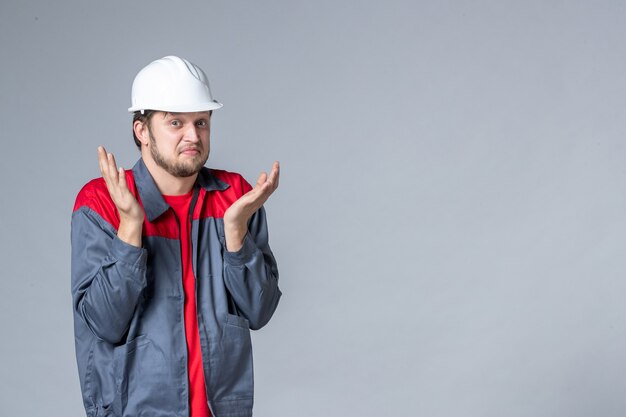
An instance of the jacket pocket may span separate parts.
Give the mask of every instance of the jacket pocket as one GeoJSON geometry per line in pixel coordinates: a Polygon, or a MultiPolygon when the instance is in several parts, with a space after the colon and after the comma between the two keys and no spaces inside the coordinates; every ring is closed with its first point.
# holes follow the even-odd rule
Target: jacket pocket
{"type": "Polygon", "coordinates": [[[115,415],[138,415],[142,409],[149,408],[159,409],[165,412],[177,406],[177,398],[172,398],[176,390],[175,384],[176,378],[172,375],[170,363],[166,359],[161,349],[156,346],[146,335],[141,335],[117,348],[115,354],[115,370],[117,389],[116,402],[114,406],[115,415]]]}
{"type": "Polygon", "coordinates": [[[239,316],[231,314],[227,314],[225,318],[225,322],[227,325],[231,325],[239,327],[246,329],[249,329],[249,321],[244,317],[239,316]]]}
{"type": "Polygon", "coordinates": [[[225,314],[222,319],[221,333],[219,341],[218,358],[213,362],[215,366],[210,374],[212,382],[213,401],[217,402],[248,399],[253,397],[253,370],[251,341],[248,320],[243,317],[230,314],[225,314]]]}

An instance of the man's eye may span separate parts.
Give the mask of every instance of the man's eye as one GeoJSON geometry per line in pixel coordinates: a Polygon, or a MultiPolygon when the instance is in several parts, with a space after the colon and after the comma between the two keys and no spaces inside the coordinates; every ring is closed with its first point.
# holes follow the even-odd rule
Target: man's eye
{"type": "Polygon", "coordinates": [[[207,122],[205,120],[201,120],[196,123],[198,127],[199,126],[202,127],[207,126],[207,122]]]}
{"type": "Polygon", "coordinates": [[[172,126],[178,127],[181,124],[180,121],[176,120],[174,120],[170,122],[172,126]]]}

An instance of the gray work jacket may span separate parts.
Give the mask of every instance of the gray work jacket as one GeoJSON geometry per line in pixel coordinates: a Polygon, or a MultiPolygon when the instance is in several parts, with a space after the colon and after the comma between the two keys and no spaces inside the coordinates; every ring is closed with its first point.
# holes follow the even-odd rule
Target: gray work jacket
{"type": "MultiPolygon", "coordinates": [[[[72,289],[76,354],[84,405],[88,416],[144,417],[186,417],[189,413],[187,353],[183,312],[184,304],[179,226],[173,211],[164,200],[142,160],[138,160],[132,171],[125,172],[129,188],[143,206],[145,214],[141,249],[116,238],[119,216],[102,178],[91,180],[78,194],[72,217],[72,289]]],[[[276,309],[280,296],[277,266],[269,246],[264,208],[253,214],[243,246],[239,252],[227,252],[225,248],[223,220],[224,211],[251,187],[239,174],[203,168],[196,182],[190,211],[193,267],[196,279],[196,298],[198,325],[209,406],[215,417],[248,417],[252,415],[253,395],[253,374],[250,329],[258,329],[267,323],[276,309]]]]}

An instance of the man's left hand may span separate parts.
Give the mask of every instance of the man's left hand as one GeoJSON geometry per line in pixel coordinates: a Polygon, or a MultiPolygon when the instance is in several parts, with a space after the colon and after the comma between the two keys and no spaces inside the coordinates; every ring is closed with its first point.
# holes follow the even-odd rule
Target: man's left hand
{"type": "Polygon", "coordinates": [[[224,221],[226,248],[229,252],[235,252],[240,250],[243,245],[244,239],[248,231],[247,225],[250,218],[267,200],[273,192],[277,189],[279,182],[280,166],[277,160],[273,165],[270,174],[263,172],[260,174],[253,189],[242,196],[227,209],[224,215],[224,221]]]}

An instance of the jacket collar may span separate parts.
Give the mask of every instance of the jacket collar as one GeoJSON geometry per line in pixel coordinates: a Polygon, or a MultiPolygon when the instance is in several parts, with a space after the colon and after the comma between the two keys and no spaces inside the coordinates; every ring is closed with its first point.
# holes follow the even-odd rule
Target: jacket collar
{"type": "MultiPolygon", "coordinates": [[[[139,196],[144,208],[148,221],[152,222],[166,211],[170,207],[165,201],[154,181],[143,160],[140,158],[132,169],[135,183],[138,191],[139,196]]],[[[212,175],[210,169],[203,167],[199,173],[193,188],[195,189],[203,188],[207,191],[213,191],[217,190],[222,191],[227,189],[230,185],[212,175]]]]}

